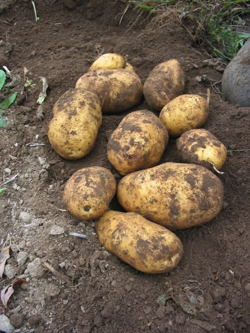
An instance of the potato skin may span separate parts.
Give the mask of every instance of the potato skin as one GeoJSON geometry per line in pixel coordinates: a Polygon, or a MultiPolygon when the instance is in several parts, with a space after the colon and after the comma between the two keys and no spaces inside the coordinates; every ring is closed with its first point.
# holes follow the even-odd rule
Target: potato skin
{"type": "Polygon", "coordinates": [[[149,219],[172,229],[183,229],[202,224],[211,220],[220,212],[223,202],[223,186],[219,178],[206,168],[199,165],[167,162],[152,168],[135,172],[123,177],[118,185],[118,189],[117,194],[119,202],[126,211],[136,212],[149,219]]]}
{"type": "Polygon", "coordinates": [[[198,95],[189,94],[185,94],[177,97],[164,106],[161,112],[159,117],[166,127],[168,131],[171,136],[178,136],[186,131],[202,126],[206,122],[208,115],[208,104],[206,99],[198,95]]]}
{"type": "Polygon", "coordinates": [[[92,220],[100,217],[109,209],[109,204],[116,192],[116,180],[110,171],[102,167],[97,166],[93,167],[89,167],[78,170],[70,177],[65,186],[64,191],[63,199],[68,211],[77,218],[81,220],[92,220]]]}
{"type": "Polygon", "coordinates": [[[214,165],[217,169],[221,169],[226,160],[227,154],[227,150],[224,144],[217,139],[212,133],[204,129],[194,129],[186,132],[181,135],[176,141],[177,145],[177,149],[183,161],[202,165],[211,169],[212,169],[214,165]]]}
{"type": "Polygon", "coordinates": [[[181,65],[177,59],[171,59],[167,61],[159,64],[150,72],[144,84],[143,90],[144,96],[149,106],[153,108],[154,110],[159,111],[170,101],[182,93],[184,89],[185,85],[185,80],[184,73],[182,69],[181,65]]]}
{"type": "Polygon", "coordinates": [[[107,69],[111,69],[124,68],[126,64],[126,62],[123,56],[115,53],[105,53],[107,54],[103,54],[96,59],[90,67],[89,70],[107,69]]]}
{"type": "Polygon", "coordinates": [[[153,274],[167,272],[173,269],[179,262],[183,253],[183,247],[180,240],[175,234],[163,227],[154,223],[135,213],[124,213],[113,211],[107,211],[96,224],[96,229],[97,235],[102,245],[109,251],[117,256],[122,260],[141,272],[153,274]]]}
{"type": "Polygon", "coordinates": [[[142,85],[139,77],[135,72],[124,69],[108,70],[101,70],[92,71],[88,72],[79,78],[76,84],[76,88],[82,88],[93,92],[97,94],[101,101],[102,105],[102,111],[105,113],[118,113],[128,109],[140,102],[142,95],[142,85]]]}
{"type": "Polygon", "coordinates": [[[55,104],[53,111],[54,115],[49,124],[48,133],[48,138],[50,143],[56,152],[65,159],[78,159],[83,157],[91,151],[93,147],[100,127],[102,122],[102,116],[100,102],[97,96],[91,92],[81,89],[71,89],[64,94],[63,94],[55,104]]]}
{"type": "Polygon", "coordinates": [[[124,175],[137,170],[147,168],[156,165],[160,160],[167,144],[168,140],[168,134],[166,129],[157,116],[156,116],[151,112],[147,110],[140,110],[138,111],[132,112],[125,116],[119,125],[112,134],[108,142],[107,151],[108,158],[110,162],[120,174],[124,175]]]}

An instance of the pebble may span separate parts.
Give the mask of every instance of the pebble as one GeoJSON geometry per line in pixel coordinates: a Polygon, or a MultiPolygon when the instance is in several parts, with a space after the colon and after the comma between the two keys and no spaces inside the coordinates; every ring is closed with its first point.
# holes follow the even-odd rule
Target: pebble
{"type": "Polygon", "coordinates": [[[250,293],[250,283],[247,283],[244,288],[245,288],[246,292],[249,293],[250,293]]]}
{"type": "Polygon", "coordinates": [[[3,314],[1,314],[0,317],[0,330],[1,332],[10,333],[14,332],[14,328],[11,324],[9,318],[3,314]]]}
{"type": "Polygon", "coordinates": [[[64,228],[60,226],[56,225],[52,226],[52,227],[49,233],[51,235],[60,235],[64,233],[64,228]]]}
{"type": "Polygon", "coordinates": [[[17,273],[17,268],[14,266],[10,264],[8,264],[5,266],[4,273],[8,279],[13,279],[17,273]]]}
{"type": "Polygon", "coordinates": [[[19,218],[22,222],[26,224],[31,223],[32,218],[30,214],[24,211],[22,211],[19,216],[19,218]]]}
{"type": "Polygon", "coordinates": [[[14,313],[16,314],[12,314],[10,317],[10,321],[15,328],[19,328],[23,325],[24,319],[24,315],[19,313],[14,313]]]}
{"type": "Polygon", "coordinates": [[[4,172],[10,175],[11,173],[11,169],[10,168],[6,168],[5,167],[4,172]]]}
{"type": "Polygon", "coordinates": [[[144,308],[144,312],[145,314],[149,314],[152,310],[152,308],[148,306],[144,308]]]}
{"type": "Polygon", "coordinates": [[[101,316],[104,318],[108,318],[112,316],[114,308],[114,306],[112,302],[110,302],[106,304],[101,312],[101,316]]]}
{"type": "Polygon", "coordinates": [[[26,273],[30,274],[31,277],[37,277],[35,278],[42,277],[45,271],[41,263],[41,259],[39,258],[37,258],[35,259],[27,265],[27,268],[25,272],[26,273]]]}
{"type": "Polygon", "coordinates": [[[221,300],[225,295],[226,294],[226,290],[225,288],[220,286],[216,286],[211,292],[211,294],[215,302],[217,302],[221,300]]]}
{"type": "Polygon", "coordinates": [[[49,284],[45,287],[45,294],[48,296],[53,297],[59,295],[60,291],[60,288],[56,285],[51,283],[49,284]]]}
{"type": "Polygon", "coordinates": [[[28,253],[24,251],[21,251],[17,253],[16,260],[19,266],[20,266],[24,265],[28,258],[28,253]]]}

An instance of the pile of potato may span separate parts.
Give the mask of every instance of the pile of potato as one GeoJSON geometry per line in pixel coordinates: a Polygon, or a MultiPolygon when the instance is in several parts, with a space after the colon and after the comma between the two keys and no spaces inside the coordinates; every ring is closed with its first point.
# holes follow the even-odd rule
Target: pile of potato
{"type": "Polygon", "coordinates": [[[93,149],[102,121],[102,113],[118,113],[127,110],[140,103],[144,95],[146,102],[151,110],[144,109],[131,112],[125,116],[110,136],[107,146],[107,156],[110,163],[122,176],[118,184],[110,170],[99,166],[94,166],[81,169],[74,173],[67,182],[64,191],[64,202],[69,212],[77,218],[84,221],[98,219],[96,226],[97,235],[102,245],[108,250],[139,271],[147,273],[162,273],[173,269],[182,258],[183,248],[181,240],[174,234],[173,230],[190,228],[211,221],[220,211],[223,204],[223,185],[219,177],[211,171],[219,172],[226,159],[227,151],[225,146],[209,131],[199,128],[206,122],[209,112],[209,93],[207,98],[193,94],[184,94],[185,82],[184,72],[178,60],[171,59],[156,66],[151,72],[143,85],[133,66],[127,63],[126,59],[121,55],[109,53],[101,56],[90,66],[89,71],[77,80],[76,87],[65,92],[54,105],[53,116],[48,128],[48,139],[55,151],[65,159],[78,159],[84,157],[93,149]],[[159,164],[167,146],[170,136],[176,137],[177,152],[184,163],[167,162],[159,164]],[[110,203],[115,195],[125,212],[109,210],[110,203]]]}

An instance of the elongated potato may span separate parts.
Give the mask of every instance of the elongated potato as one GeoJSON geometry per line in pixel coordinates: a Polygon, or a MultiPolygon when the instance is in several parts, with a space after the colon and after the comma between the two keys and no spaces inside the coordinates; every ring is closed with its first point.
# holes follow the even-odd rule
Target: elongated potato
{"type": "Polygon", "coordinates": [[[144,84],[143,90],[144,96],[149,106],[153,108],[154,110],[159,111],[171,100],[180,95],[183,91],[185,86],[185,82],[184,73],[182,69],[181,65],[178,60],[172,59],[165,62],[161,63],[155,67],[153,69],[150,73],[144,84]]]}
{"type": "Polygon", "coordinates": [[[65,159],[78,159],[85,156],[92,150],[100,127],[102,122],[102,116],[100,102],[98,98],[94,93],[81,89],[71,89],[62,95],[56,103],[53,109],[54,111],[54,116],[49,124],[48,133],[48,138],[50,143],[56,152],[65,159]]]}
{"type": "Polygon", "coordinates": [[[78,170],[72,175],[65,185],[63,199],[68,210],[72,215],[81,220],[92,220],[100,217],[109,209],[109,204],[116,192],[116,182],[114,177],[108,169],[102,167],[97,166],[93,167],[89,167],[78,170]]]}
{"type": "Polygon", "coordinates": [[[128,175],[122,178],[118,186],[117,196],[120,203],[125,210],[138,213],[149,219],[172,229],[183,229],[202,224],[211,220],[220,212],[223,202],[223,186],[219,178],[206,168],[199,165],[167,162],[152,168],[135,172],[128,175]]]}
{"type": "Polygon", "coordinates": [[[89,70],[108,69],[113,69],[124,68],[126,64],[125,58],[121,55],[114,53],[105,53],[107,54],[103,54],[96,59],[90,67],[89,70]]]}
{"type": "Polygon", "coordinates": [[[99,70],[93,71],[88,72],[79,78],[76,84],[76,88],[82,88],[93,92],[97,94],[101,101],[102,107],[102,111],[105,113],[118,113],[128,109],[140,102],[142,95],[142,85],[140,79],[137,74],[132,71],[127,70],[123,69],[109,70],[103,70],[99,70]]]}
{"type": "Polygon", "coordinates": [[[186,131],[202,126],[206,122],[208,115],[208,101],[204,98],[198,95],[189,94],[185,94],[177,97],[164,106],[161,112],[159,117],[166,127],[168,131],[171,136],[178,136],[186,131]]]}
{"type": "Polygon", "coordinates": [[[193,163],[200,164],[205,166],[209,168],[213,168],[213,166],[217,169],[221,169],[221,168],[225,162],[227,154],[227,150],[224,144],[219,141],[212,133],[204,129],[194,129],[186,132],[181,135],[176,142],[177,142],[177,149],[183,161],[193,163]]]}
{"type": "Polygon", "coordinates": [[[125,116],[119,125],[112,134],[108,142],[107,151],[108,158],[111,164],[117,169],[119,173],[124,175],[137,170],[147,168],[156,165],[160,160],[165,149],[168,139],[168,134],[166,129],[157,116],[156,116],[151,112],[147,110],[142,110],[138,111],[132,112],[125,116]]]}
{"type": "Polygon", "coordinates": [[[154,274],[167,272],[174,268],[179,262],[183,253],[183,247],[181,241],[175,234],[163,227],[154,223],[135,213],[124,213],[113,211],[107,211],[97,223],[96,228],[97,235],[102,245],[109,251],[117,256],[122,260],[141,272],[154,274]]]}

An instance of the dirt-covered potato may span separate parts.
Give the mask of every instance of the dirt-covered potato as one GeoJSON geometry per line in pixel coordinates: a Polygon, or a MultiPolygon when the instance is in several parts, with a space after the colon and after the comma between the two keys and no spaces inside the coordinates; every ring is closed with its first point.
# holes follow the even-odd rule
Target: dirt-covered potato
{"type": "Polygon", "coordinates": [[[195,163],[203,165],[209,168],[213,167],[213,166],[217,169],[221,169],[221,168],[225,162],[227,154],[227,150],[224,144],[217,139],[212,133],[207,130],[203,129],[194,129],[186,132],[181,135],[177,140],[177,149],[183,161],[191,163],[195,163]]]}
{"type": "Polygon", "coordinates": [[[118,199],[123,208],[127,211],[138,213],[149,219],[172,229],[183,229],[202,224],[211,220],[220,212],[223,202],[223,186],[219,178],[205,167],[199,165],[167,162],[152,168],[135,172],[125,176],[121,180],[118,186],[118,199]]]}
{"type": "Polygon", "coordinates": [[[90,67],[89,70],[108,69],[113,69],[124,68],[126,64],[125,58],[122,55],[114,53],[105,53],[107,54],[103,54],[96,59],[90,67]]]}
{"type": "Polygon", "coordinates": [[[190,94],[185,94],[177,97],[164,106],[161,112],[159,117],[166,127],[168,131],[171,136],[178,136],[187,131],[201,126],[206,122],[208,115],[208,100],[198,95],[190,94]]]}
{"type": "Polygon", "coordinates": [[[107,151],[108,158],[111,164],[117,169],[119,173],[124,175],[137,170],[147,168],[156,165],[160,160],[165,149],[168,139],[168,134],[166,129],[158,117],[148,110],[142,110],[138,111],[132,112],[125,116],[119,125],[112,134],[108,142],[107,151]]]}
{"type": "Polygon", "coordinates": [[[140,102],[142,95],[142,85],[140,79],[136,73],[125,69],[105,70],[100,69],[95,71],[90,71],[85,74],[79,78],[76,84],[76,88],[82,88],[93,92],[97,94],[101,101],[102,107],[102,111],[106,113],[118,113],[128,109],[140,102]]]}
{"type": "Polygon", "coordinates": [[[97,166],[80,169],[75,172],[70,178],[65,185],[63,199],[68,211],[77,218],[81,220],[92,220],[100,217],[108,210],[110,202],[114,196],[116,191],[116,181],[113,175],[108,169],[97,166]]]}
{"type": "Polygon", "coordinates": [[[185,86],[185,82],[184,73],[182,69],[181,65],[177,59],[171,59],[167,61],[159,64],[150,72],[144,84],[143,90],[144,96],[149,106],[155,110],[160,111],[169,101],[173,99],[179,95],[183,92],[185,86]]]}
{"type": "Polygon", "coordinates": [[[125,262],[141,272],[154,274],[167,272],[174,268],[179,262],[183,253],[183,247],[179,238],[173,233],[165,228],[146,219],[140,215],[135,213],[123,213],[115,211],[107,211],[96,224],[96,229],[97,235],[102,245],[109,251],[125,262]]]}
{"type": "Polygon", "coordinates": [[[54,115],[49,124],[48,133],[48,138],[50,143],[56,152],[65,159],[78,159],[83,157],[89,153],[93,147],[100,127],[102,122],[102,117],[100,101],[96,94],[82,89],[71,89],[63,94],[55,104],[53,109],[54,115]]]}

